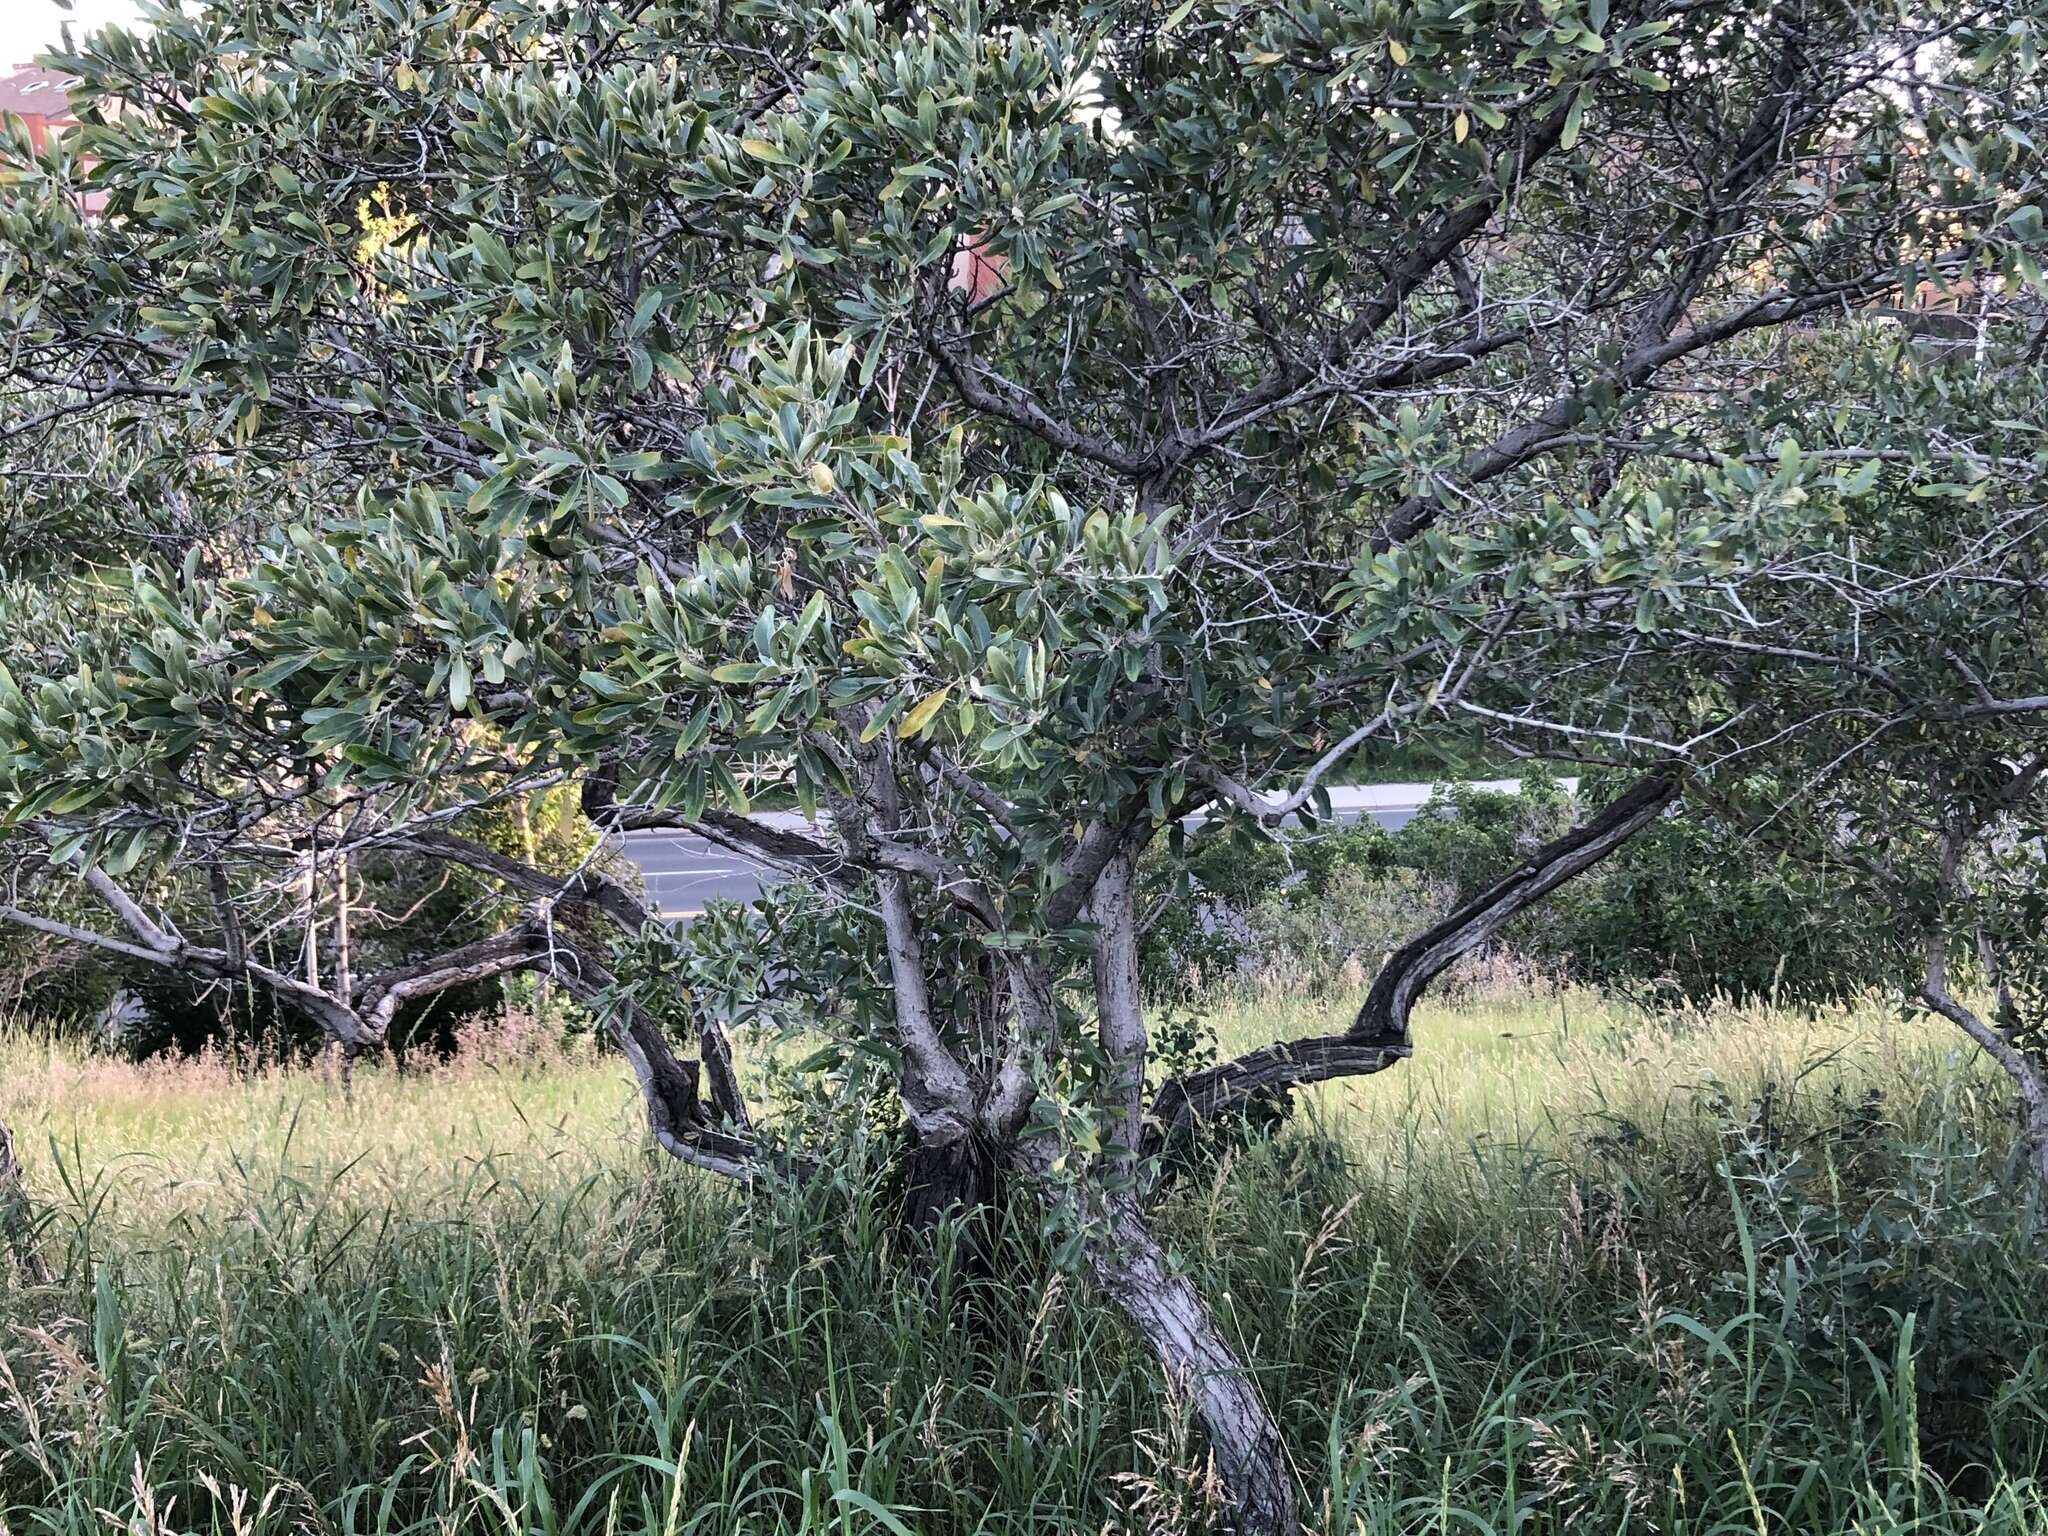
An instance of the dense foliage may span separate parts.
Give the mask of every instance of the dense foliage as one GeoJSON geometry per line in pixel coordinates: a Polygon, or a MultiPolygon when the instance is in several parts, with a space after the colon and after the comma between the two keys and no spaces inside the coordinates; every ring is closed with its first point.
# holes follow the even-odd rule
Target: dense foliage
{"type": "MultiPolygon", "coordinates": [[[[2043,240],[2036,4],[1494,0],[851,6],[724,0],[223,0],[75,50],[81,129],[21,161],[0,202],[0,394],[13,526],[122,553],[88,573],[9,554],[0,725],[8,922],[194,978],[259,987],[360,1056],[423,996],[537,970],[596,1010],[635,1070],[661,1147],[722,1174],[804,1170],[740,1094],[719,1001],[752,990],[823,991],[808,954],[719,940],[742,974],[718,983],[598,867],[554,868],[469,834],[477,810],[568,788],[602,828],[684,827],[805,877],[854,941],[818,1060],[880,1062],[913,1142],[915,1205],[1026,1194],[1194,1397],[1243,1530],[1286,1530],[1294,1501],[1277,1426],[1227,1335],[1146,1225],[1147,1151],[1164,1133],[1287,1085],[1383,1070],[1410,1055],[1409,1011],[1433,978],[1652,823],[1734,743],[1757,749],[1808,723],[1742,673],[1757,604],[1817,560],[1862,559],[1869,510],[1951,485],[1962,518],[2002,516],[2023,498],[2029,450],[1936,433],[1855,317],[1872,305],[1976,302],[1985,346],[2033,376],[2013,333],[2043,240]],[[1395,949],[1351,1027],[1149,1084],[1136,863],[1165,827],[1196,807],[1266,823],[1309,806],[1358,749],[1442,735],[1588,756],[1630,771],[1618,794],[1395,949]],[[373,850],[467,868],[520,904],[502,929],[364,974],[338,954],[273,964],[257,937],[286,911],[310,934],[373,850]],[[209,873],[197,920],[157,907],[147,884],[175,866],[209,873]],[[90,920],[59,915],[67,881],[91,892],[90,920]]],[[[1952,602],[1927,608],[1916,665],[1971,618],[1952,602]]],[[[2026,717],[2034,689],[1967,706],[1956,722],[2026,717]]],[[[1931,521],[1893,564],[1944,557],[1956,527],[1931,521]]],[[[1951,719],[1950,694],[1912,690],[1906,729],[1951,719]]]]}

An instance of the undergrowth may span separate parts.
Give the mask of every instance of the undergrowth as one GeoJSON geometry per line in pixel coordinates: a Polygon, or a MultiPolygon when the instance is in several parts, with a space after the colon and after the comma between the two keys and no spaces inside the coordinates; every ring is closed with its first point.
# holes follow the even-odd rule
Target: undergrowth
{"type": "MultiPolygon", "coordinates": [[[[1187,1409],[1118,1322],[1020,1226],[1005,1279],[969,1278],[949,1244],[907,1249],[878,1198],[871,1151],[853,1136],[816,1186],[739,1191],[646,1153],[610,1066],[584,1059],[503,1061],[414,1083],[367,1075],[351,1105],[315,1076],[275,1072],[158,1084],[168,1116],[152,1140],[146,1094],[124,1109],[104,1069],[12,1042],[0,1102],[22,1133],[52,1286],[0,1280],[0,1521],[13,1536],[335,1533],[585,1536],[744,1532],[1166,1532],[1203,1529],[1220,1497],[1187,1409]],[[47,1097],[90,1069],[100,1111],[47,1097]]],[[[1168,1190],[1160,1218],[1286,1425],[1309,1527],[1315,1532],[2048,1532],[2048,1260],[2013,1194],[2010,1127],[1998,1086],[1937,1035],[1894,1034],[1847,1016],[1826,1051],[1812,1022],[1739,1014],[1680,1025],[1615,1015],[1559,1041],[1550,999],[1509,1014],[1439,1019],[1446,1077],[1394,1075],[1312,1103],[1278,1134],[1199,1163],[1168,1190]]]]}

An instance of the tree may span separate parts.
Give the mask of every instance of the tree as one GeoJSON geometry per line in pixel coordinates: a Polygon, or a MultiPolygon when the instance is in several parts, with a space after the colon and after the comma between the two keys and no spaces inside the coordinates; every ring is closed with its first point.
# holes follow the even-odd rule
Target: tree
{"type": "Polygon", "coordinates": [[[47,1284],[52,1278],[35,1242],[29,1223],[12,1136],[7,1126],[0,1122],[0,1240],[4,1240],[12,1260],[32,1283],[47,1284]]]}
{"type": "Polygon", "coordinates": [[[892,6],[506,0],[330,6],[237,0],[80,50],[81,130],[26,164],[0,213],[10,453],[49,474],[77,433],[106,433],[225,525],[256,507],[271,529],[252,545],[206,537],[69,594],[0,678],[0,786],[39,877],[83,880],[109,915],[99,928],[48,917],[29,891],[0,916],[138,960],[266,987],[356,1052],[378,1042],[394,1001],[481,975],[540,969],[594,1007],[634,1067],[662,1147],[723,1174],[794,1166],[743,1100],[725,1029],[735,1012],[803,1003],[806,1028],[889,1066],[922,1209],[1017,1192],[1046,1203],[1098,1281],[1197,1402],[1243,1530],[1289,1529],[1294,1497],[1277,1429],[1231,1346],[1145,1222],[1148,1141],[1273,1089],[1381,1070],[1409,1054],[1408,1012],[1433,975],[1666,811],[1695,741],[1632,732],[1622,671],[1592,672],[1567,620],[1578,569],[1527,530],[1569,524],[1627,560],[1602,587],[1655,602],[1671,521],[1624,521],[1669,440],[1738,440],[1781,333],[1902,293],[2022,272],[2038,234],[2034,12],[2016,1],[1936,11],[1791,0],[1764,9],[1648,0],[892,6]],[[1137,855],[1203,804],[1262,827],[1316,807],[1358,752],[1425,733],[1614,749],[1642,770],[1632,787],[1392,956],[1353,1026],[1149,1087],[1133,890],[1137,855]],[[477,806],[571,784],[607,828],[687,828],[805,881],[829,907],[672,936],[598,870],[544,871],[457,830],[477,806]],[[469,867],[527,903],[505,932],[362,979],[263,962],[240,909],[297,900],[371,848],[469,867]],[[200,938],[132,898],[132,877],[171,858],[245,873],[200,938]],[[851,937],[829,962],[795,941],[822,921],[851,937]]]}
{"type": "MultiPolygon", "coordinates": [[[[1688,698],[1664,697],[1667,712],[1696,708],[1709,688],[1725,727],[1697,765],[1704,794],[1739,836],[1826,873],[1833,889],[1828,916],[1847,944],[1873,951],[1866,934],[1879,934],[1891,978],[1911,1002],[1956,1024],[2012,1082],[2021,1116],[2020,1150],[2037,1205],[2048,1193],[2048,956],[2042,944],[2048,846],[2048,639],[2040,598],[2048,571],[2048,513],[2039,490],[2048,459],[2040,434],[2042,318],[2027,294],[1982,303],[1979,334],[1970,348],[1930,357],[1904,338],[1866,339],[1760,399],[1756,449],[1771,439],[1777,486],[1806,503],[1802,536],[1757,543],[1746,566],[1705,599],[1660,617],[1637,637],[1653,677],[1690,679],[1688,698]],[[1805,402],[1847,393],[1864,404],[1852,451],[1805,402]]],[[[1704,473],[1726,493],[1744,485],[1741,465],[1726,462],[1704,473]]]]}

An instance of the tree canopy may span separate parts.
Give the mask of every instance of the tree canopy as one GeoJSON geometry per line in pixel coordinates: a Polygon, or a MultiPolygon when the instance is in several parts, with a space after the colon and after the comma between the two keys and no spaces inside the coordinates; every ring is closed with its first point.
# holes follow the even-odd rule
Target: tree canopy
{"type": "MultiPolygon", "coordinates": [[[[1166,1132],[1271,1088],[1382,1069],[1407,1056],[1413,1000],[1443,967],[1660,815],[1725,744],[1814,714],[1745,638],[1767,590],[1803,630],[1862,610],[1839,586],[1813,605],[1803,569],[1865,558],[1867,523],[1909,503],[1930,549],[1964,538],[1981,469],[2033,461],[2033,445],[1930,439],[1891,369],[1827,364],[1879,305],[1976,314],[1984,345],[2007,348],[2042,240],[2037,7],[1786,0],[1759,8],[1665,0],[1417,0],[881,6],[670,0],[242,0],[153,12],[147,34],[99,33],[69,56],[82,127],[20,163],[0,202],[0,424],[8,470],[0,696],[0,779],[15,921],[148,963],[264,986],[356,1052],[378,1044],[399,1002],[479,976],[538,969],[591,1002],[635,1067],[661,1145],[722,1173],[796,1166],[739,1092],[725,1025],[793,998],[807,1027],[886,1067],[937,1203],[1016,1181],[1036,1189],[1170,1371],[1192,1383],[1245,1530],[1285,1529],[1292,1496],[1273,1424],[1225,1338],[1144,1225],[1144,1152],[1166,1132]],[[1474,740],[1628,767],[1631,787],[1391,957],[1352,1028],[1152,1085],[1137,968],[1136,858],[1205,805],[1225,836],[1301,813],[1373,751],[1474,740]],[[548,869],[471,835],[478,809],[572,786],[602,828],[688,828],[803,880],[818,904],[674,936],[594,864],[548,869]],[[504,931],[367,975],[267,961],[252,934],[372,850],[461,865],[518,897],[504,931]],[[139,880],[205,870],[209,931],[188,933],[135,894],[139,880]],[[63,882],[84,882],[99,917],[49,905],[63,882]]],[[[1944,700],[1989,662],[1941,670],[1924,635],[1895,641],[1944,700]]],[[[1858,655],[1810,677],[1883,687],[1858,655]]],[[[1930,625],[1968,622],[1962,588],[1930,625]]]]}

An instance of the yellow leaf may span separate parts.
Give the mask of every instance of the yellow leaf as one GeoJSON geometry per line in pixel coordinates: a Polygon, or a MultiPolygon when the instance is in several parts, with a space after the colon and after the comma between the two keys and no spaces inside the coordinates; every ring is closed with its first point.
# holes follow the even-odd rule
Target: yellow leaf
{"type": "Polygon", "coordinates": [[[1390,39],[1388,45],[1389,54],[1396,65],[1407,65],[1410,55],[1406,47],[1397,39],[1390,39]]]}
{"type": "Polygon", "coordinates": [[[822,461],[811,463],[808,473],[811,483],[820,494],[829,494],[835,489],[836,481],[830,466],[822,461]]]}
{"type": "Polygon", "coordinates": [[[1453,129],[1454,141],[1461,144],[1465,141],[1469,133],[1469,120],[1466,113],[1460,111],[1453,121],[1453,129]]]}
{"type": "Polygon", "coordinates": [[[897,734],[900,739],[907,739],[917,735],[931,722],[950,694],[950,684],[927,696],[913,707],[899,725],[897,734]]]}

